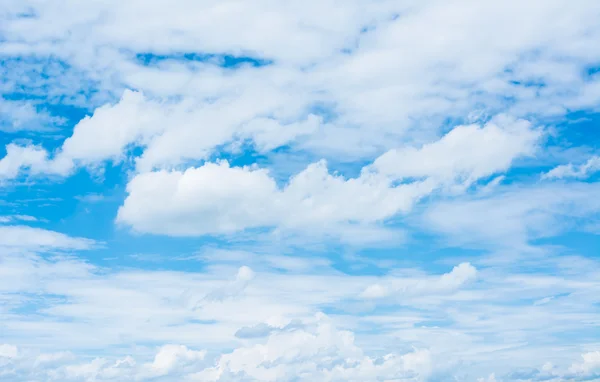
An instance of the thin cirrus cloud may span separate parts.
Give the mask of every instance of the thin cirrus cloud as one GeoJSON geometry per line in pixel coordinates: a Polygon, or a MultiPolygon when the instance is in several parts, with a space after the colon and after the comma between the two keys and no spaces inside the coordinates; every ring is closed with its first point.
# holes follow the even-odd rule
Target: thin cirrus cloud
{"type": "Polygon", "coordinates": [[[0,329],[0,379],[19,381],[182,381],[374,381],[580,381],[599,379],[599,274],[597,230],[600,208],[597,202],[598,140],[593,130],[600,102],[600,4],[593,0],[421,1],[376,0],[322,1],[104,1],[100,2],[7,0],[0,9],[0,329]]]}
{"type": "MultiPolygon", "coordinates": [[[[85,250],[93,247],[99,244],[93,240],[84,238],[71,237],[62,233],[54,231],[22,225],[0,225],[0,247],[23,249],[37,249],[76,250],[85,250]]],[[[27,217],[16,217],[20,220],[31,220],[27,217]]]]}

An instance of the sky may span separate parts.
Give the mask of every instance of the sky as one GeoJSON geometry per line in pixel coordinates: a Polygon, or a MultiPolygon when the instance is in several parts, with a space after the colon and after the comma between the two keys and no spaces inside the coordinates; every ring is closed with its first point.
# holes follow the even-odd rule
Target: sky
{"type": "Polygon", "coordinates": [[[600,133],[600,2],[593,0],[417,0],[87,0],[2,0],[0,8],[0,382],[103,381],[406,381],[425,382],[600,381],[600,133]]]}

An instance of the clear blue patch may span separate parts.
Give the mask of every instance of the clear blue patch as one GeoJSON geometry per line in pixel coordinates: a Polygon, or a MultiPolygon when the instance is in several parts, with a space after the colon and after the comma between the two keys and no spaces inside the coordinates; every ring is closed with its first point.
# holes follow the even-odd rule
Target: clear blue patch
{"type": "Polygon", "coordinates": [[[599,72],[600,74],[600,65],[591,65],[593,66],[588,66],[588,67],[584,69],[584,78],[589,79],[587,80],[592,79],[598,75],[599,72]]]}
{"type": "MultiPolygon", "coordinates": [[[[592,259],[600,259],[600,254],[597,249],[600,248],[600,225],[598,226],[599,232],[585,232],[585,224],[581,224],[578,226],[565,234],[550,238],[544,238],[532,241],[532,244],[541,245],[552,245],[558,247],[554,250],[560,251],[561,255],[574,255],[581,256],[592,259]]],[[[600,215],[595,219],[585,219],[588,221],[599,221],[600,215]]]]}
{"type": "Polygon", "coordinates": [[[317,102],[309,107],[307,114],[313,114],[317,116],[321,117],[324,124],[330,123],[337,119],[339,115],[335,108],[335,104],[328,102],[317,102]]]}
{"type": "Polygon", "coordinates": [[[536,88],[540,89],[545,87],[547,86],[543,81],[539,80],[530,79],[528,80],[515,80],[507,81],[512,85],[527,88],[536,88]]]}
{"type": "Polygon", "coordinates": [[[590,148],[596,151],[600,150],[600,136],[599,132],[600,120],[600,113],[592,111],[579,111],[569,113],[567,116],[563,117],[559,123],[555,123],[558,130],[558,136],[557,141],[566,147],[590,148]]]}
{"type": "Polygon", "coordinates": [[[30,316],[32,315],[41,314],[45,308],[49,308],[58,304],[64,304],[68,302],[67,298],[61,295],[49,294],[43,294],[43,295],[31,293],[19,293],[18,295],[22,300],[20,304],[14,308],[10,309],[11,313],[19,315],[26,315],[30,316]]]}
{"type": "Polygon", "coordinates": [[[273,64],[272,60],[265,59],[248,56],[239,56],[218,54],[186,52],[169,54],[157,54],[148,52],[146,53],[136,53],[135,58],[138,63],[147,66],[156,66],[165,61],[201,62],[211,64],[225,68],[232,69],[236,69],[245,66],[253,67],[257,68],[273,64]]]}

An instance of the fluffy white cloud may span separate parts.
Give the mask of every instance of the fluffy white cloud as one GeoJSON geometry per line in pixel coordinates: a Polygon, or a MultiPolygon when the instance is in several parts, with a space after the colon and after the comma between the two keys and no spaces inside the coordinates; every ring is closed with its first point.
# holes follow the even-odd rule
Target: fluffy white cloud
{"type": "MultiPolygon", "coordinates": [[[[582,362],[573,362],[569,367],[558,367],[550,362],[546,362],[540,368],[532,368],[516,369],[499,379],[503,381],[546,381],[554,382],[571,381],[596,381],[600,376],[600,352],[596,351],[581,353],[582,362]]],[[[494,372],[487,378],[479,378],[478,382],[495,382],[498,380],[494,372]]]]}
{"type": "Polygon", "coordinates": [[[105,105],[95,110],[93,116],[82,119],[74,128],[72,136],[65,140],[56,160],[61,161],[75,161],[84,165],[95,164],[109,159],[118,162],[123,159],[125,152],[129,145],[142,145],[154,134],[159,133],[167,127],[166,117],[160,110],[161,104],[146,100],[142,94],[128,90],[124,92],[119,102],[114,105],[105,105]]]}
{"type": "Polygon", "coordinates": [[[600,376],[600,351],[595,351],[593,352],[589,352],[582,354],[582,362],[578,363],[575,363],[571,366],[570,371],[576,374],[587,376],[591,375],[600,376]]]}
{"type": "Polygon", "coordinates": [[[424,145],[420,148],[405,148],[392,150],[377,158],[373,165],[379,172],[391,175],[398,179],[409,178],[431,177],[439,181],[453,183],[457,181],[468,186],[479,179],[508,170],[514,160],[523,157],[531,156],[535,153],[541,132],[533,128],[529,122],[523,120],[515,121],[505,116],[499,116],[494,120],[482,126],[476,124],[456,127],[438,141],[424,145]]]}
{"type": "MultiPolygon", "coordinates": [[[[457,244],[518,253],[536,239],[552,235],[600,213],[596,183],[521,187],[509,171],[521,158],[536,159],[548,119],[570,112],[596,110],[600,101],[600,76],[594,71],[600,61],[600,6],[596,0],[477,1],[299,0],[282,1],[186,0],[76,1],[5,0],[0,7],[0,129],[27,135],[34,143],[9,143],[0,162],[0,186],[25,176],[69,176],[81,167],[96,168],[111,162],[128,170],[127,195],[115,220],[140,232],[184,236],[270,231],[257,251],[221,252],[189,260],[182,271],[137,269],[93,255],[93,265],[67,252],[92,248],[97,242],[38,228],[5,225],[28,220],[17,215],[1,215],[0,224],[0,324],[6,345],[0,346],[0,380],[113,381],[135,380],[180,381],[186,377],[204,380],[428,380],[512,380],[583,380],[597,377],[597,342],[600,287],[597,261],[570,256],[558,260],[547,247],[504,268],[466,252],[457,259],[427,261],[427,269],[407,268],[406,262],[426,253],[410,249],[374,256],[352,249],[325,259],[306,258],[310,244],[398,240],[419,223],[457,244]],[[60,121],[41,109],[51,110],[77,105],[90,113],[68,131],[41,137],[30,131],[60,121]],[[253,160],[259,154],[261,164],[239,167],[213,157],[253,160]],[[276,247],[282,242],[305,250],[300,258],[276,247]],[[512,370],[548,362],[556,364],[530,373],[512,370]],[[582,334],[565,347],[569,333],[582,334]],[[24,96],[36,101],[6,101],[24,96]],[[570,364],[584,350],[583,361],[570,364]]],[[[598,169],[597,157],[584,164],[559,166],[544,177],[585,179],[598,169]]]]}
{"type": "Polygon", "coordinates": [[[484,126],[459,126],[440,140],[419,149],[409,148],[389,152],[378,158],[372,165],[364,167],[359,177],[346,179],[342,176],[330,173],[324,161],[314,163],[291,178],[284,187],[279,187],[267,170],[253,167],[232,167],[226,162],[210,163],[183,171],[158,171],[138,174],[127,185],[128,196],[118,213],[117,221],[131,226],[139,232],[160,233],[172,235],[198,235],[214,233],[230,233],[250,228],[269,227],[312,229],[336,233],[341,226],[373,224],[410,210],[419,199],[430,194],[440,186],[453,186],[466,187],[480,179],[508,169],[513,160],[533,153],[540,135],[528,122],[500,119],[501,125],[492,122],[484,126]]]}
{"type": "MultiPolygon", "coordinates": [[[[76,381],[112,381],[133,380],[141,381],[154,380],[168,382],[181,380],[198,381],[280,381],[295,380],[346,381],[385,380],[414,381],[428,381],[437,367],[430,351],[418,349],[402,354],[390,353],[377,357],[366,355],[363,349],[357,346],[352,332],[336,328],[325,314],[317,314],[317,320],[313,319],[293,328],[276,331],[257,343],[238,347],[232,351],[219,354],[211,361],[205,361],[206,352],[192,350],[182,345],[166,345],[157,350],[153,362],[141,362],[147,355],[126,356],[121,358],[95,358],[84,363],[69,353],[42,353],[36,356],[36,352],[10,345],[0,345],[0,349],[7,354],[0,353],[0,376],[10,376],[15,382],[26,381],[33,379],[76,381]],[[38,362],[41,358],[52,362],[38,362]]],[[[594,379],[599,369],[598,352],[589,352],[581,355],[583,362],[574,362],[570,368],[557,367],[547,362],[541,368],[516,369],[499,380],[506,381],[585,381],[594,379]]],[[[497,382],[496,372],[485,378],[477,378],[479,382],[497,382]]]]}
{"type": "Polygon", "coordinates": [[[69,364],[56,368],[50,368],[41,373],[51,380],[67,380],[91,382],[94,381],[115,381],[132,378],[135,374],[135,360],[130,356],[112,362],[103,358],[96,358],[89,362],[69,364]]]}
{"type": "Polygon", "coordinates": [[[26,172],[31,175],[51,175],[66,176],[71,172],[73,165],[71,161],[64,158],[49,159],[48,152],[40,146],[28,145],[19,145],[11,143],[6,146],[6,155],[0,161],[0,181],[14,179],[26,172]]]}
{"type": "Polygon", "coordinates": [[[0,161],[0,179],[11,179],[17,177],[22,170],[28,168],[34,173],[39,172],[46,167],[47,153],[44,149],[33,146],[20,146],[13,144],[6,145],[6,154],[0,161]]]}
{"type": "Polygon", "coordinates": [[[439,274],[398,266],[383,276],[344,274],[324,263],[317,270],[309,266],[281,268],[279,262],[266,256],[219,253],[205,258],[206,266],[203,272],[156,271],[133,269],[109,270],[92,266],[77,258],[56,256],[50,257],[2,249],[0,260],[0,316],[7,333],[3,342],[20,346],[14,359],[14,348],[7,348],[12,358],[3,360],[12,374],[30,376],[31,369],[41,381],[48,371],[58,380],[118,380],[156,377],[166,381],[181,380],[184,375],[198,373],[200,379],[242,380],[289,379],[300,373],[313,380],[371,380],[377,377],[425,380],[424,376],[448,372],[465,362],[476,363],[474,378],[494,371],[502,375],[517,367],[536,365],[550,360],[560,365],[576,356],[574,347],[562,348],[551,356],[541,351],[548,344],[539,342],[541,338],[551,341],[570,330],[594,330],[599,292],[597,264],[574,258],[556,262],[553,276],[542,276],[460,264],[447,273],[439,274]],[[366,301],[359,295],[373,285],[381,285],[396,291],[397,298],[373,302],[366,301]],[[90,356],[75,360],[63,351],[90,356]],[[335,311],[328,318],[314,314],[324,310],[335,311]],[[385,311],[372,310],[375,303],[385,303],[385,311]],[[41,349],[38,353],[27,350],[34,344],[41,349]],[[553,297],[545,304],[533,303],[547,297],[553,297]],[[173,344],[166,347],[148,350],[162,344],[173,344]],[[252,260],[252,269],[243,263],[252,260]],[[424,350],[410,352],[412,346],[424,350]],[[478,283],[470,283],[477,275],[478,283]],[[136,347],[124,346],[136,342],[136,347]]]}
{"type": "MultiPolygon", "coordinates": [[[[59,72],[69,83],[42,86],[52,93],[77,98],[81,86],[91,83],[113,103],[99,108],[92,117],[84,119],[64,143],[61,168],[69,167],[71,159],[84,165],[97,161],[122,159],[132,145],[141,145],[145,151],[136,161],[140,171],[183,165],[188,161],[206,159],[217,148],[249,138],[259,151],[267,151],[284,144],[333,158],[372,158],[408,142],[426,143],[439,134],[439,125],[450,116],[461,120],[503,112],[516,116],[556,114],[594,107],[600,99],[597,76],[585,74],[600,58],[590,47],[600,35],[595,18],[600,12],[593,0],[572,4],[566,0],[538,1],[525,5],[515,0],[483,4],[477,1],[463,0],[450,5],[428,0],[415,4],[387,1],[367,5],[361,0],[345,2],[343,8],[333,1],[285,2],[262,1],[251,6],[236,2],[224,3],[179,1],[175,6],[157,0],[134,12],[141,3],[122,4],[116,1],[82,7],[68,0],[60,5],[12,0],[7,8],[2,53],[9,55],[31,54],[58,57],[70,65],[68,71],[84,78],[79,81],[59,72]],[[219,65],[245,57],[248,62],[265,62],[269,65],[239,64],[234,70],[219,65]],[[181,20],[179,8],[202,19],[181,20]],[[238,15],[262,15],[260,25],[238,15]],[[127,91],[119,102],[113,97],[129,87],[147,94],[127,91]],[[134,56],[139,53],[151,63],[143,66],[134,56]],[[555,20],[563,32],[559,34],[547,19],[555,20]],[[298,41],[292,50],[288,41],[298,41]],[[35,17],[17,17],[29,13],[35,17]]],[[[476,174],[484,168],[464,168],[460,156],[454,161],[408,169],[403,165],[389,171],[439,173],[452,167],[476,174]]],[[[509,150],[529,151],[528,147],[507,145],[503,137],[497,136],[502,147],[486,146],[502,156],[509,150]]],[[[408,150],[398,150],[399,159],[419,159],[433,148],[425,146],[421,154],[408,150]]],[[[7,88],[19,88],[19,78],[31,77],[6,71],[7,88]]],[[[481,134],[464,127],[453,135],[481,134]]],[[[34,73],[52,71],[56,68],[35,68],[34,73]]],[[[94,97],[90,96],[91,108],[96,106],[94,97]]],[[[495,134],[491,126],[484,134],[495,134]]]]}
{"type": "Polygon", "coordinates": [[[348,331],[337,330],[325,315],[318,314],[316,323],[299,328],[276,331],[267,338],[266,342],[235,349],[232,353],[223,355],[218,358],[216,366],[204,370],[192,376],[192,380],[207,381],[251,380],[269,381],[290,380],[297,378],[304,380],[345,381],[354,381],[378,379],[393,379],[417,381],[425,381],[431,372],[432,365],[429,352],[425,350],[418,350],[403,355],[389,354],[377,359],[364,355],[363,351],[354,344],[354,335],[348,331]]]}
{"type": "MultiPolygon", "coordinates": [[[[5,364],[0,374],[12,375],[14,381],[22,381],[37,377],[52,380],[102,381],[145,380],[173,381],[178,380],[221,381],[241,380],[256,381],[275,381],[292,379],[334,381],[357,381],[390,378],[412,381],[425,381],[433,368],[428,350],[417,350],[402,355],[388,354],[379,358],[368,357],[355,343],[352,332],[336,329],[325,315],[320,314],[316,322],[283,332],[275,332],[262,343],[240,347],[216,357],[215,366],[208,366],[204,359],[207,352],[191,350],[182,345],[165,345],[158,350],[152,362],[138,363],[131,355],[118,359],[96,358],[88,362],[79,362],[71,358],[62,357],[59,363],[44,364],[36,363],[33,368],[27,352],[20,357],[16,346],[2,345],[0,349],[10,349],[10,364],[5,364]]],[[[57,360],[56,354],[40,354],[35,360],[43,358],[57,360]]]]}
{"type": "Polygon", "coordinates": [[[165,171],[146,173],[135,176],[129,183],[127,189],[130,196],[119,210],[117,221],[132,224],[138,230],[144,232],[158,232],[165,231],[172,234],[190,235],[211,232],[230,232],[239,230],[249,226],[258,226],[271,222],[274,218],[272,211],[273,197],[277,190],[277,186],[266,170],[246,168],[232,168],[226,161],[216,164],[210,163],[198,168],[188,169],[184,172],[177,171],[171,172],[165,171]],[[155,204],[157,195],[162,202],[155,204]],[[153,204],[155,208],[147,209],[153,204]]]}
{"type": "Polygon", "coordinates": [[[286,103],[285,97],[275,94],[258,98],[253,95],[247,95],[240,99],[226,100],[204,105],[190,99],[179,102],[167,100],[162,101],[145,96],[140,92],[125,90],[120,100],[113,104],[105,104],[77,123],[72,134],[52,156],[43,148],[35,146],[20,147],[14,144],[7,146],[7,154],[0,164],[0,173],[6,178],[13,178],[26,170],[34,176],[42,173],[68,175],[77,166],[99,167],[105,161],[120,163],[126,158],[132,148],[138,147],[143,149],[143,154],[136,159],[138,171],[147,171],[157,168],[168,168],[181,165],[191,160],[205,159],[220,146],[229,143],[238,144],[250,139],[260,152],[269,151],[292,141],[298,136],[311,133],[318,129],[322,119],[311,114],[304,118],[296,115],[280,120],[269,118],[253,119],[255,114],[268,114],[271,110],[286,103]]]}
{"type": "MultiPolygon", "coordinates": [[[[72,63],[100,71],[121,62],[116,60],[118,49],[166,54],[176,52],[247,54],[269,59],[286,66],[322,63],[335,57],[331,65],[322,65],[328,74],[335,73],[331,81],[341,88],[367,87],[370,91],[363,99],[394,90],[406,100],[411,91],[437,86],[445,89],[459,82],[474,86],[479,81],[484,89],[517,93],[522,97],[533,97],[526,89],[511,89],[508,81],[493,81],[496,76],[503,80],[505,66],[518,62],[512,69],[513,76],[524,81],[530,76],[548,78],[550,85],[566,85],[577,78],[571,65],[594,59],[597,55],[584,47],[597,36],[598,28],[594,23],[598,10],[594,2],[586,1],[576,5],[560,0],[550,2],[536,1],[525,5],[517,1],[483,4],[470,0],[464,0],[451,5],[428,0],[414,4],[384,1],[365,9],[365,1],[349,1],[342,7],[333,1],[290,2],[283,4],[271,1],[262,1],[251,6],[234,2],[227,3],[178,1],[174,6],[157,0],[149,4],[137,2],[125,5],[114,1],[82,7],[75,2],[65,2],[62,6],[12,1],[8,13],[18,14],[30,9],[37,17],[9,19],[4,29],[8,42],[4,51],[46,53],[51,49],[62,57],[71,54],[72,63]],[[547,24],[548,19],[555,19],[565,33],[559,34],[547,24]],[[545,49],[537,58],[520,56],[540,47],[545,49]],[[72,17],[58,23],[56,16],[66,12],[72,17]],[[183,12],[202,15],[198,18],[180,18],[183,12]],[[252,15],[262,15],[263,24],[256,24],[252,15]],[[81,49],[84,43],[104,49],[81,49]],[[387,78],[387,83],[380,93],[375,91],[387,78]],[[111,14],[110,18],[97,19],[97,14],[111,14]],[[352,55],[339,53],[344,48],[352,51],[352,55]],[[77,38],[84,32],[87,39],[77,38]],[[440,84],[437,78],[447,78],[440,84]],[[340,67],[339,60],[347,64],[340,67]]],[[[442,103],[443,97],[429,96],[427,104],[437,106],[432,99],[442,103]]],[[[122,65],[123,73],[132,72],[131,65],[122,65]]],[[[373,105],[383,97],[374,97],[365,107],[373,105]]],[[[344,92],[345,98],[361,96],[344,92]]],[[[455,87],[453,95],[463,94],[455,87]]],[[[414,97],[416,103],[424,97],[414,97]]]]}
{"type": "Polygon", "coordinates": [[[181,345],[175,345],[171,344],[162,346],[154,358],[153,362],[148,367],[152,373],[158,376],[169,374],[175,370],[179,370],[190,364],[196,363],[203,360],[206,354],[206,351],[196,351],[189,349],[185,346],[181,345]]]}
{"type": "Polygon", "coordinates": [[[559,165],[548,172],[542,175],[542,179],[554,179],[575,178],[584,179],[599,171],[600,171],[600,157],[596,156],[592,156],[584,163],[579,165],[575,165],[571,163],[563,165],[559,165]]]}
{"type": "Polygon", "coordinates": [[[469,263],[463,263],[454,267],[451,272],[445,274],[439,277],[433,278],[426,280],[420,279],[416,280],[396,278],[384,285],[379,283],[367,287],[359,296],[366,299],[376,299],[393,296],[400,298],[410,297],[427,294],[449,293],[454,291],[463,285],[475,279],[477,274],[477,269],[469,263]]]}
{"type": "Polygon", "coordinates": [[[117,221],[131,225],[136,231],[177,235],[200,235],[210,233],[230,233],[250,228],[280,226],[284,228],[311,227],[327,228],[345,223],[370,223],[390,217],[399,211],[405,211],[411,208],[415,201],[432,190],[432,185],[426,182],[420,182],[392,187],[389,180],[376,175],[366,174],[358,178],[346,179],[341,176],[330,174],[324,161],[310,165],[300,173],[294,176],[284,188],[280,188],[266,170],[249,167],[230,167],[226,161],[218,163],[209,163],[197,168],[190,168],[184,171],[164,171],[145,173],[135,176],[128,185],[128,196],[118,213],[117,221]]]}

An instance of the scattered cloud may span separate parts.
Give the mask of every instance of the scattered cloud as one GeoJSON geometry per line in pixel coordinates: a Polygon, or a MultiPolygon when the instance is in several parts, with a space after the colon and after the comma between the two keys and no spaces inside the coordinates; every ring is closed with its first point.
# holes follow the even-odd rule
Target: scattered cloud
{"type": "Polygon", "coordinates": [[[5,216],[0,216],[0,223],[8,223],[17,221],[34,222],[38,220],[36,217],[27,215],[3,215],[5,216]]]}
{"type": "Polygon", "coordinates": [[[263,227],[302,228],[319,226],[321,232],[353,224],[366,225],[383,221],[400,213],[407,213],[422,198],[442,187],[467,187],[480,179],[507,169],[511,162],[517,158],[533,153],[540,134],[524,121],[507,121],[503,119],[504,128],[491,122],[483,127],[474,125],[458,127],[440,140],[419,150],[411,148],[387,152],[362,170],[359,177],[347,179],[340,175],[331,174],[325,161],[313,163],[294,176],[282,189],[265,169],[254,167],[231,167],[228,162],[208,163],[196,168],[192,167],[184,171],[157,171],[136,175],[127,186],[128,196],[118,213],[117,221],[131,226],[139,232],[160,233],[174,235],[194,235],[228,233],[263,227]],[[481,147],[480,151],[464,150],[470,146],[481,147]],[[418,169],[407,163],[420,163],[422,168],[418,169]],[[495,149],[484,147],[487,142],[495,149]]]}
{"type": "Polygon", "coordinates": [[[600,206],[594,202],[592,197],[597,191],[597,184],[546,185],[518,186],[506,186],[493,195],[469,196],[459,199],[434,203],[427,208],[423,216],[424,226],[429,229],[444,234],[451,245],[471,245],[490,248],[526,250],[533,240],[556,235],[563,231],[577,226],[576,222],[591,218],[598,214],[600,206]]]}
{"type": "Polygon", "coordinates": [[[80,250],[90,249],[100,244],[91,239],[71,237],[62,233],[57,232],[44,229],[31,227],[22,225],[0,225],[0,247],[15,249],[21,249],[25,250],[32,249],[80,250]]]}
{"type": "Polygon", "coordinates": [[[402,279],[395,278],[387,285],[375,284],[367,287],[359,296],[366,299],[376,299],[393,296],[400,298],[424,294],[442,294],[454,291],[462,285],[476,279],[477,269],[468,263],[463,263],[455,267],[452,271],[437,278],[432,278],[428,280],[411,280],[410,278],[402,279]]]}
{"type": "Polygon", "coordinates": [[[417,1],[384,0],[194,1],[188,0],[72,1],[5,0],[0,8],[0,133],[3,137],[0,172],[0,379],[15,381],[288,381],[581,381],[599,379],[600,270],[596,252],[599,215],[595,126],[600,103],[600,4],[593,0],[417,1]]]}
{"type": "Polygon", "coordinates": [[[0,97],[0,131],[8,133],[13,133],[23,131],[51,131],[67,123],[64,118],[50,115],[47,111],[37,109],[32,103],[25,101],[9,101],[0,97]]]}
{"type": "Polygon", "coordinates": [[[585,163],[578,165],[574,165],[570,163],[565,165],[560,165],[554,168],[548,172],[542,175],[542,179],[555,179],[574,178],[585,179],[600,170],[600,157],[592,156],[585,163]]]}

